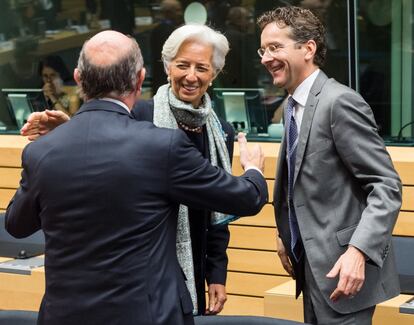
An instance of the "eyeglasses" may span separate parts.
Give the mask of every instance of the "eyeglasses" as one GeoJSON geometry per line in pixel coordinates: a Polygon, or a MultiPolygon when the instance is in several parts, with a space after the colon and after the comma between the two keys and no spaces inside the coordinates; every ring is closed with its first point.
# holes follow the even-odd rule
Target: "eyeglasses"
{"type": "Polygon", "coordinates": [[[268,46],[264,48],[259,48],[257,51],[258,55],[262,58],[268,51],[269,55],[273,57],[278,55],[279,52],[285,48],[290,45],[295,45],[301,42],[294,42],[286,45],[278,44],[271,44],[268,46]]]}

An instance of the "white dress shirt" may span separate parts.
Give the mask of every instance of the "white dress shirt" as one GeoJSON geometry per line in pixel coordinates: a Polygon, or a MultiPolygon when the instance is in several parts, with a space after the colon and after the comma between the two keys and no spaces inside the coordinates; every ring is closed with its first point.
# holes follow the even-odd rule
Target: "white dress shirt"
{"type": "Polygon", "coordinates": [[[298,133],[300,132],[300,129],[304,111],[305,107],[311,88],[313,84],[316,79],[320,69],[317,69],[302,82],[296,89],[292,95],[293,98],[296,102],[295,108],[293,114],[297,125],[298,133]]]}
{"type": "Polygon", "coordinates": [[[100,98],[99,100],[108,101],[119,105],[126,109],[129,114],[130,112],[130,110],[126,104],[119,100],[113,98],[105,97],[104,98],[100,98]]]}

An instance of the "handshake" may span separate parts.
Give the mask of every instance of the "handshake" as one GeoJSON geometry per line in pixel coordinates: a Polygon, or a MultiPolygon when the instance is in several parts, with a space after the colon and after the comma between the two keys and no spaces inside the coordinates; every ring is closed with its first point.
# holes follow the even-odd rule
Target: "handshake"
{"type": "MultiPolygon", "coordinates": [[[[27,136],[29,140],[34,141],[39,137],[48,133],[58,126],[70,120],[69,116],[62,112],[57,110],[51,111],[46,110],[42,112],[35,112],[30,115],[26,123],[20,131],[22,136],[27,136]]],[[[238,139],[240,155],[240,162],[242,167],[245,171],[248,169],[257,169],[264,173],[264,155],[261,147],[257,144],[248,149],[246,137],[244,133],[238,133],[238,139]]]]}

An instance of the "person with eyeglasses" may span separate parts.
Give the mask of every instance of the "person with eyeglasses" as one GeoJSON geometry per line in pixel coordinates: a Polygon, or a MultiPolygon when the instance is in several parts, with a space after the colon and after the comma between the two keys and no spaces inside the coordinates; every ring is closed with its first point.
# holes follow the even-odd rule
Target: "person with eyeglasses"
{"type": "Polygon", "coordinates": [[[257,19],[261,32],[261,47],[258,51],[262,63],[272,76],[274,85],[287,91],[289,95],[284,110],[285,134],[280,147],[274,195],[274,204],[278,235],[278,254],[285,269],[296,281],[296,297],[303,293],[305,322],[312,324],[371,324],[376,304],[399,295],[399,286],[391,243],[391,236],[401,205],[401,182],[378,131],[371,108],[357,92],[327,76],[321,69],[326,55],[325,30],[318,18],[309,10],[291,6],[278,8],[263,14],[257,19]]]}

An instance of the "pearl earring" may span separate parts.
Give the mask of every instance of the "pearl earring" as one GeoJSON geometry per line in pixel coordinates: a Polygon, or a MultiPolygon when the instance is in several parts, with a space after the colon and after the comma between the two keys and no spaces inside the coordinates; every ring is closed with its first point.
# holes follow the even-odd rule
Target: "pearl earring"
{"type": "Polygon", "coordinates": [[[167,78],[167,82],[170,83],[171,83],[171,79],[169,75],[167,78]]]}
{"type": "Polygon", "coordinates": [[[210,82],[209,84],[210,88],[212,86],[212,82],[210,82]]]}

